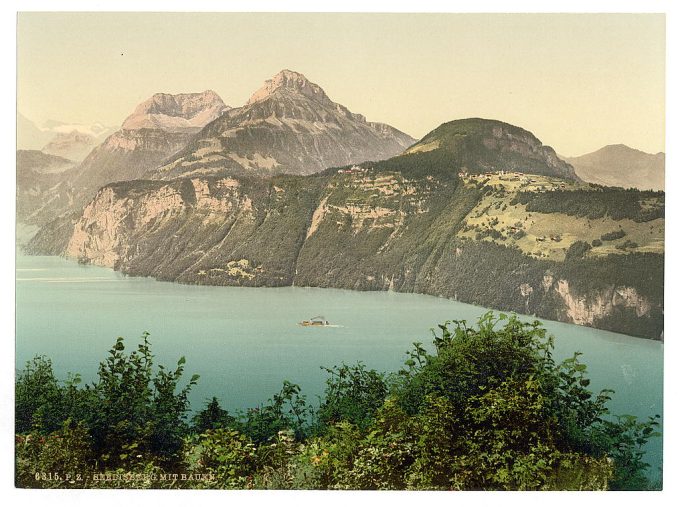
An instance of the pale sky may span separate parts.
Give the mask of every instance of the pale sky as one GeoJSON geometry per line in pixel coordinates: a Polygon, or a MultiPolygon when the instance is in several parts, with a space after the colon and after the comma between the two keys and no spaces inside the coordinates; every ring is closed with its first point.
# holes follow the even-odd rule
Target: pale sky
{"type": "Polygon", "coordinates": [[[137,104],[157,92],[175,93],[214,90],[231,106],[241,106],[263,82],[283,68],[299,71],[323,88],[331,99],[372,120],[385,122],[419,139],[445,121],[470,117],[494,118],[526,128],[564,157],[589,153],[607,144],[621,143],[652,153],[664,150],[665,18],[659,14],[361,14],[99,13],[21,13],[18,22],[18,111],[39,125],[47,119],[118,126],[137,104]]]}

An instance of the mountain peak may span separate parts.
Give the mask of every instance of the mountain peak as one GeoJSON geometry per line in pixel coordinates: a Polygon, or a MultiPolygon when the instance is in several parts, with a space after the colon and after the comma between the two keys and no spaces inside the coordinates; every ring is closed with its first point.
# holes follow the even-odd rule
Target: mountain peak
{"type": "Polygon", "coordinates": [[[177,94],[157,93],[137,106],[132,114],[123,123],[122,128],[126,130],[136,130],[144,128],[159,128],[163,130],[174,132],[189,131],[198,131],[208,123],[221,115],[228,108],[216,92],[208,90],[199,93],[185,93],[177,94]]]}
{"type": "Polygon", "coordinates": [[[499,170],[514,171],[560,177],[570,179],[578,179],[572,166],[559,158],[551,147],[543,145],[535,135],[520,127],[497,120],[480,118],[469,118],[456,120],[442,124],[403,153],[407,155],[437,150],[448,153],[448,157],[464,171],[476,174],[499,170]]]}
{"type": "Polygon", "coordinates": [[[610,144],[590,153],[566,159],[575,169],[577,174],[585,181],[601,185],[622,187],[626,188],[633,187],[643,190],[663,190],[665,183],[665,154],[661,152],[654,154],[645,152],[628,146],[624,144],[610,144]]]}
{"type": "Polygon", "coordinates": [[[322,103],[331,102],[322,88],[316,84],[311,82],[302,74],[295,71],[284,69],[270,79],[266,80],[263,86],[252,95],[247,104],[249,105],[267,98],[280,89],[289,91],[300,94],[322,103]]]}

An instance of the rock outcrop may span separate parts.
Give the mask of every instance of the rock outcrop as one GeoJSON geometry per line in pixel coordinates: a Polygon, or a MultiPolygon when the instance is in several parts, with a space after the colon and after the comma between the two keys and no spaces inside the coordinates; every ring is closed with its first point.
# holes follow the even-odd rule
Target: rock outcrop
{"type": "Polygon", "coordinates": [[[157,129],[167,132],[176,132],[195,133],[199,131],[206,125],[230,109],[214,91],[208,90],[201,93],[191,93],[174,95],[162,93],[156,94],[137,106],[135,110],[124,122],[121,128],[123,130],[157,129]]]}
{"type": "Polygon", "coordinates": [[[564,311],[569,321],[576,324],[592,326],[600,320],[604,319],[611,315],[616,307],[623,309],[632,309],[637,317],[647,316],[652,311],[652,306],[647,298],[641,296],[634,287],[618,286],[611,286],[591,294],[583,294],[575,293],[571,290],[567,280],[558,280],[554,290],[564,302],[564,311]]]}

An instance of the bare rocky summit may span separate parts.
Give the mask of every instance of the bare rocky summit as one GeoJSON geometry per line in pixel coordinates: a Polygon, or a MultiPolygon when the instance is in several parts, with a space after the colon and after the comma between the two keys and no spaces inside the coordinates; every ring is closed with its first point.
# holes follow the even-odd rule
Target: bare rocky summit
{"type": "Polygon", "coordinates": [[[251,96],[246,105],[228,111],[201,131],[188,145],[164,165],[150,174],[156,179],[169,179],[194,175],[248,173],[262,175],[281,173],[307,175],[329,168],[370,160],[382,160],[398,154],[415,142],[413,138],[386,124],[368,122],[364,116],[351,112],[344,106],[333,102],[319,85],[311,82],[302,74],[284,69],[268,81],[251,96]]]}
{"type": "Polygon", "coordinates": [[[210,89],[201,93],[189,93],[173,95],[164,93],[158,93],[137,106],[135,110],[124,122],[121,128],[123,130],[158,129],[168,132],[182,132],[195,133],[229,109],[215,92],[210,89]]]}
{"type": "Polygon", "coordinates": [[[216,93],[209,90],[201,93],[189,93],[174,95],[158,93],[136,107],[134,112],[126,119],[120,129],[110,136],[92,151],[79,167],[77,176],[72,183],[78,192],[90,196],[105,184],[142,178],[148,170],[154,168],[186,145],[194,134],[229,108],[216,93]]]}

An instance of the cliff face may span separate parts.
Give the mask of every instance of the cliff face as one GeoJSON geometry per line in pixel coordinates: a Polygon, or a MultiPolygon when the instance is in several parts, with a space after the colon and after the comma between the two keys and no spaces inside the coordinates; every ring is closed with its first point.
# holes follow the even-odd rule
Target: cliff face
{"type": "Polygon", "coordinates": [[[465,224],[485,197],[483,188],[468,185],[453,175],[416,177],[393,171],[355,168],[306,177],[283,176],[267,179],[240,177],[198,177],[169,181],[122,182],[104,187],[73,222],[56,224],[52,242],[48,231],[42,231],[33,244],[34,251],[64,255],[133,274],[186,283],[218,285],[266,286],[300,285],[365,290],[390,290],[431,294],[492,307],[657,339],[663,327],[663,297],[652,289],[663,285],[663,256],[644,253],[611,256],[582,263],[553,261],[529,256],[517,249],[464,237],[465,224]],[[58,238],[69,230],[66,243],[58,238]]]}
{"type": "Polygon", "coordinates": [[[223,102],[218,95],[211,91],[199,93],[179,94],[156,94],[136,107],[135,111],[125,120],[121,128],[94,149],[80,165],[77,176],[72,183],[73,187],[78,189],[79,193],[89,198],[102,186],[109,183],[142,178],[150,170],[161,164],[164,160],[185,147],[195,133],[229,109],[223,102]]]}
{"type": "MultiPolygon", "coordinates": [[[[127,181],[104,186],[80,214],[62,218],[42,229],[29,246],[30,252],[64,255],[130,273],[185,283],[217,285],[270,286],[300,285],[365,290],[390,290],[437,295],[484,306],[658,339],[663,329],[664,193],[593,187],[574,178],[572,169],[526,130],[496,121],[473,119],[443,124],[405,154],[386,160],[332,169],[308,176],[282,175],[264,178],[245,171],[231,176],[185,159],[162,177],[179,170],[183,178],[127,181]]],[[[278,122],[271,112],[283,108],[287,119],[298,117],[297,129],[314,114],[326,129],[336,113],[353,121],[364,121],[333,102],[317,86],[292,73],[265,85],[249,103],[254,124],[264,120],[278,122]],[[335,108],[333,115],[319,105],[335,108]]],[[[221,140],[212,139],[193,155],[201,160],[224,157],[221,140]]],[[[115,149],[136,151],[137,142],[143,142],[147,152],[156,145],[148,134],[141,139],[115,140],[115,149]]],[[[232,110],[200,132],[206,142],[206,133],[236,135],[236,131],[222,130],[232,110]]],[[[259,165],[272,163],[271,154],[243,159],[259,165]]]]}
{"type": "MultiPolygon", "coordinates": [[[[65,130],[72,126],[55,123],[52,128],[57,129],[57,136],[44,147],[41,159],[36,151],[19,151],[17,155],[17,220],[22,223],[42,225],[63,215],[81,209],[103,185],[114,182],[134,180],[140,178],[149,170],[156,167],[187,144],[193,135],[228,108],[214,92],[207,91],[202,93],[178,94],[156,94],[138,106],[126,120],[121,128],[99,142],[110,130],[99,125],[88,129],[92,133],[85,133],[77,129],[65,130]],[[45,154],[62,155],[72,155],[74,160],[83,161],[78,164],[68,161],[68,170],[45,170],[42,166],[49,157],[45,154]]],[[[59,164],[64,167],[63,158],[52,155],[51,162],[62,160],[59,164]]],[[[43,235],[43,239],[48,243],[53,241],[43,235]]]]}
{"type": "Polygon", "coordinates": [[[132,130],[122,129],[111,135],[100,145],[93,150],[78,168],[78,175],[71,184],[83,193],[91,195],[103,185],[114,182],[131,180],[141,178],[151,168],[156,166],[169,156],[184,147],[191,137],[191,133],[179,132],[169,132],[159,129],[151,129],[144,128],[132,130]]]}
{"type": "Polygon", "coordinates": [[[639,295],[635,288],[623,286],[617,287],[608,287],[590,295],[575,294],[571,291],[567,280],[558,280],[553,290],[564,300],[564,310],[569,321],[581,325],[587,325],[591,326],[598,321],[612,314],[615,307],[632,309],[638,317],[647,316],[652,308],[648,299],[639,295]]]}

